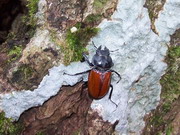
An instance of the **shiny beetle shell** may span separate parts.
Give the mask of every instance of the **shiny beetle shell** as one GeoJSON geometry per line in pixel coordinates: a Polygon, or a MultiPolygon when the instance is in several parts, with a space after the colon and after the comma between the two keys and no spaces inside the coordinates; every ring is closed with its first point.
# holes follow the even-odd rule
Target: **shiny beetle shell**
{"type": "Polygon", "coordinates": [[[99,99],[105,96],[108,92],[110,87],[111,79],[111,74],[110,70],[109,72],[101,72],[95,69],[93,69],[89,72],[88,83],[88,92],[90,96],[91,97],[95,99],[99,99]]]}

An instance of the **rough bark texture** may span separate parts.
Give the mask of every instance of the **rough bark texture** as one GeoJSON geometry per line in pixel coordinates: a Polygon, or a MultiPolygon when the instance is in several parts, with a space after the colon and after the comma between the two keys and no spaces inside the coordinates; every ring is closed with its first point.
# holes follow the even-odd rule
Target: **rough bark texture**
{"type": "Polygon", "coordinates": [[[48,21],[52,27],[59,28],[61,30],[65,30],[66,27],[71,26],[75,24],[77,23],[75,22],[81,22],[83,19],[83,14],[85,7],[86,9],[87,1],[89,0],[74,0],[68,1],[64,0],[60,1],[56,0],[47,0],[48,4],[48,21]]]}
{"type": "Polygon", "coordinates": [[[90,108],[90,105],[92,101],[89,97],[87,93],[87,88],[83,88],[83,82],[79,83],[73,87],[63,87],[57,96],[53,97],[49,100],[43,104],[43,106],[38,107],[30,109],[22,114],[20,121],[24,123],[25,127],[25,128],[22,134],[25,135],[34,135],[39,132],[46,133],[44,134],[51,135],[69,135],[73,134],[94,135],[107,135],[112,134],[114,130],[115,124],[113,125],[108,122],[104,122],[101,117],[99,117],[97,112],[93,112],[90,108]]]}
{"type": "MultiPolygon", "coordinates": [[[[60,51],[56,49],[56,45],[48,44],[50,46],[36,46],[34,42],[31,43],[31,39],[32,35],[31,27],[26,25],[22,20],[24,15],[27,15],[27,10],[28,10],[26,6],[27,2],[26,0],[20,0],[14,3],[14,1],[10,0],[6,1],[0,1],[0,11],[5,14],[0,15],[0,20],[2,20],[0,23],[0,73],[2,73],[0,76],[0,81],[2,82],[0,85],[0,92],[16,90],[28,89],[32,90],[36,88],[42,79],[44,75],[46,75],[48,71],[52,66],[61,61],[62,55],[60,51]],[[15,48],[13,47],[17,47],[23,49],[17,54],[9,55],[9,52],[15,48]],[[12,8],[15,6],[17,8],[12,8]],[[28,46],[30,46],[28,50],[28,46]]],[[[91,8],[89,8],[90,4],[92,7],[92,0],[74,0],[70,1],[64,0],[60,1],[56,0],[47,0],[47,11],[45,17],[46,23],[53,27],[49,28],[52,29],[56,28],[63,33],[66,29],[75,24],[82,21],[87,15],[92,14],[98,14],[91,8]]],[[[106,16],[110,16],[114,11],[118,0],[114,0],[107,3],[105,7],[102,7],[102,13],[97,13],[106,16]]],[[[93,22],[93,25],[89,24],[88,25],[92,26],[96,25],[100,23],[101,19],[97,22],[93,22]]],[[[42,42],[47,39],[45,36],[42,42]]],[[[45,44],[44,42],[40,44],[45,44]]],[[[50,35],[51,33],[46,34],[50,35]]]]}
{"type": "Polygon", "coordinates": [[[2,0],[0,3],[0,12],[3,14],[0,14],[0,60],[0,92],[7,92],[18,89],[11,83],[11,82],[9,78],[8,79],[8,75],[11,71],[10,69],[18,64],[11,61],[11,59],[13,59],[17,57],[16,53],[10,56],[9,53],[13,48],[15,46],[24,48],[27,43],[29,42],[29,38],[25,36],[28,34],[24,34],[28,31],[22,22],[21,18],[24,12],[25,15],[26,10],[25,6],[20,0],[16,1],[10,0],[2,0]]]}
{"type": "Polygon", "coordinates": [[[172,104],[172,108],[167,114],[164,118],[165,121],[172,121],[171,125],[172,127],[171,126],[172,130],[171,135],[179,135],[180,133],[180,97],[172,104]]]}
{"type": "Polygon", "coordinates": [[[155,21],[158,17],[159,12],[164,9],[163,8],[163,7],[166,1],[167,0],[146,0],[146,2],[144,6],[145,7],[148,9],[150,20],[151,18],[151,27],[154,32],[157,33],[154,23],[155,21]]]}
{"type": "MultiPolygon", "coordinates": [[[[179,135],[180,133],[180,88],[178,84],[180,83],[179,75],[178,73],[180,70],[179,66],[180,66],[179,62],[178,61],[179,57],[175,56],[177,57],[174,56],[174,58],[169,56],[169,53],[168,53],[165,59],[169,66],[166,72],[166,73],[162,78],[162,80],[166,76],[167,84],[163,84],[163,82],[161,83],[163,87],[162,90],[161,95],[161,99],[159,104],[158,107],[149,114],[145,116],[144,120],[146,121],[146,125],[142,134],[145,135],[149,135],[164,134],[179,135]],[[174,65],[176,67],[174,72],[172,72],[172,69],[174,69],[174,65]],[[172,77],[169,79],[169,78],[166,74],[168,74],[172,77]]],[[[169,49],[171,49],[171,47],[178,47],[180,44],[180,29],[178,29],[171,37],[169,49]]]]}
{"type": "Polygon", "coordinates": [[[0,71],[0,92],[7,92],[15,90],[30,89],[35,89],[42,79],[45,74],[47,74],[48,69],[52,67],[52,63],[57,59],[59,60],[57,55],[58,55],[57,51],[50,47],[44,48],[39,51],[36,47],[32,52],[27,55],[26,61],[20,61],[20,58],[23,58],[22,53],[24,49],[30,41],[35,31],[35,26],[33,26],[24,18],[28,16],[28,10],[26,6],[27,2],[26,0],[20,0],[16,1],[11,0],[7,1],[0,1],[0,10],[3,14],[0,15],[0,71]],[[19,51],[16,49],[18,47],[19,51]]]}
{"type": "Polygon", "coordinates": [[[23,12],[23,9],[21,5],[21,1],[19,0],[16,1],[12,0],[1,0],[0,3],[0,21],[1,19],[0,24],[0,44],[6,40],[6,36],[7,36],[9,31],[11,28],[11,26],[14,20],[18,14],[23,12]]]}
{"type": "MultiPolygon", "coordinates": [[[[104,5],[99,7],[95,7],[93,4],[93,0],[73,0],[69,1],[65,0],[58,1],[60,0],[47,0],[48,7],[47,14],[47,20],[50,25],[51,26],[55,28],[56,28],[62,32],[68,28],[74,25],[78,22],[83,22],[88,15],[100,15],[101,17],[102,18],[110,18],[110,17],[116,9],[117,4],[117,0],[101,1],[101,3],[105,3],[104,5]]],[[[101,22],[100,21],[101,19],[100,19],[97,24],[93,24],[96,25],[101,22]]]]}
{"type": "MultiPolygon", "coordinates": [[[[155,135],[159,133],[160,132],[164,132],[164,134],[167,134],[168,130],[167,131],[168,126],[167,128],[167,121],[169,125],[169,123],[171,123],[169,129],[169,130],[171,134],[172,135],[179,135],[180,133],[180,107],[179,109],[180,103],[180,96],[178,99],[174,101],[175,102],[171,105],[171,109],[170,110],[166,115],[162,114],[163,110],[162,101],[161,103],[157,108],[157,109],[153,111],[148,115],[145,118],[145,122],[146,120],[148,124],[146,125],[142,134],[143,135],[155,135]],[[155,114],[156,116],[157,117],[153,120],[157,120],[158,119],[163,115],[162,120],[163,121],[165,121],[159,126],[155,125],[155,126],[150,124],[149,122],[153,121],[152,116],[153,118],[155,114]]],[[[161,122],[160,120],[159,122],[161,122]]]]}
{"type": "Polygon", "coordinates": [[[180,29],[179,29],[177,30],[176,31],[171,37],[170,44],[172,46],[180,46],[180,29]]]}
{"type": "MultiPolygon", "coordinates": [[[[156,55],[151,56],[152,53],[144,53],[147,50],[153,52],[157,50],[160,51],[155,43],[159,41],[154,35],[149,33],[149,23],[144,10],[140,10],[135,19],[133,13],[137,13],[136,7],[142,9],[135,4],[138,3],[138,0],[132,3],[124,0],[124,5],[128,10],[124,11],[122,6],[122,10],[125,16],[122,14],[116,14],[113,24],[108,23],[107,32],[104,28],[104,34],[101,33],[102,37],[95,41],[104,41],[106,45],[120,45],[123,50],[118,57],[121,58],[117,66],[119,66],[119,72],[126,69],[124,76],[130,83],[126,82],[126,86],[130,87],[131,79],[136,82],[134,89],[139,91],[131,92],[132,96],[126,95],[127,90],[117,93],[115,99],[120,99],[121,106],[115,112],[109,114],[107,110],[111,110],[111,105],[106,111],[109,116],[113,116],[111,119],[112,122],[115,118],[120,119],[121,127],[126,125],[127,115],[121,117],[120,114],[129,114],[128,110],[126,111],[128,100],[123,100],[132,97],[132,100],[130,104],[132,112],[129,120],[131,125],[124,128],[132,128],[132,134],[138,133],[142,126],[140,121],[145,112],[146,111],[153,107],[157,97],[157,90],[155,90],[153,85],[157,80],[151,84],[151,78],[145,75],[152,74],[152,79],[158,79],[159,76],[154,75],[156,69],[160,69],[155,62],[159,63],[161,62],[149,59],[143,60],[143,55],[149,54],[148,58],[155,58],[159,60],[158,56],[156,55]],[[146,77],[136,80],[136,76],[140,73],[146,77]],[[149,91],[154,90],[148,96],[146,88],[147,86],[149,91]],[[118,35],[117,37],[111,39],[111,35],[118,35]],[[147,94],[148,99],[147,98],[140,97],[147,94]],[[138,53],[134,52],[137,46],[138,53]],[[147,103],[147,107],[138,103],[142,104],[147,103]],[[130,19],[137,21],[131,23],[130,19]],[[130,60],[133,60],[135,64],[134,66],[130,60]],[[146,65],[148,62],[154,65],[146,65]],[[144,71],[140,68],[144,65],[144,71]],[[122,92],[122,97],[117,97],[117,95],[121,95],[122,92]],[[143,53],[139,52],[140,47],[143,53]],[[138,128],[135,123],[139,124],[138,128]],[[140,29],[141,25],[144,29],[140,29]],[[152,105],[148,103],[152,101],[152,105]],[[125,11],[130,11],[129,14],[125,11]],[[123,37],[118,37],[120,34],[123,37]],[[106,36],[109,37],[104,40],[106,36]],[[143,37],[147,34],[146,38],[143,37]],[[128,40],[127,44],[124,43],[128,40]],[[139,71],[135,69],[137,67],[139,71]],[[143,87],[145,83],[145,88],[143,87]]],[[[53,64],[55,61],[59,61],[58,56],[58,51],[53,48],[50,39],[47,43],[45,39],[49,38],[50,33],[46,30],[40,29],[36,36],[37,42],[33,42],[33,41],[26,46],[29,41],[26,37],[25,33],[21,32],[22,24],[17,21],[22,17],[16,17],[18,28],[13,30],[14,32],[19,31],[18,35],[22,35],[17,39],[11,39],[0,46],[0,73],[4,73],[0,77],[0,93],[6,92],[15,89],[35,89],[32,91],[25,91],[24,93],[34,93],[35,96],[16,96],[20,93],[10,94],[11,99],[8,97],[5,103],[11,111],[6,111],[16,114],[11,110],[15,110],[17,104],[23,104],[22,100],[15,100],[22,98],[25,104],[30,108],[32,104],[29,105],[30,100],[25,99],[33,99],[34,102],[37,103],[37,99],[41,100],[40,96],[50,95],[50,90],[44,95],[45,88],[53,91],[59,83],[58,81],[62,78],[62,72],[58,68],[53,73],[49,82],[42,84],[50,86],[48,87],[44,87],[40,84],[41,91],[36,93],[34,91],[37,91],[36,87],[53,64]],[[21,62],[19,57],[14,61],[8,64],[7,63],[8,59],[12,58],[17,56],[8,56],[8,49],[12,47],[20,45],[21,44],[27,51],[23,53],[26,57],[21,58],[21,62]],[[7,105],[10,100],[15,98],[17,99],[11,101],[13,105],[10,107],[7,105]],[[53,84],[49,84],[50,80],[53,84]]],[[[113,134],[114,128],[118,122],[115,122],[113,125],[108,122],[103,121],[101,117],[99,117],[97,112],[93,112],[90,108],[91,101],[87,94],[87,88],[82,88],[83,82],[73,87],[63,87],[58,94],[47,101],[46,100],[51,96],[42,101],[46,101],[43,105],[39,107],[32,108],[28,110],[22,107],[18,107],[28,111],[25,111],[19,120],[26,125],[22,134],[27,135],[34,135],[38,133],[44,133],[50,135],[76,134],[105,135],[113,134]]],[[[87,5],[91,5],[93,0],[45,0],[48,4],[47,10],[45,17],[48,21],[44,20],[47,24],[57,29],[61,33],[78,22],[80,22],[86,17],[91,14],[97,14],[97,11],[104,12],[100,15],[106,18],[110,17],[115,10],[117,0],[108,1],[111,6],[106,8],[98,8],[96,12],[87,5]]],[[[160,4],[155,2],[152,7],[148,7],[152,0],[147,0],[145,6],[149,8],[149,15],[151,11],[155,11],[155,15],[152,16],[152,26],[159,12],[159,11],[163,9],[165,0],[160,0],[160,4]]],[[[173,115],[173,122],[175,126],[175,133],[179,132],[178,126],[179,112],[178,112],[173,115]]],[[[0,32],[0,39],[6,40],[7,31],[0,32]]],[[[163,119],[168,120],[172,118],[172,112],[163,119]]],[[[104,109],[107,105],[106,102],[102,102],[104,109]]],[[[161,49],[161,53],[157,55],[164,55],[162,52],[166,50],[161,49]]],[[[127,131],[122,131],[120,127],[118,130],[125,133],[127,131]]],[[[35,107],[43,102],[38,102],[35,107]]],[[[93,22],[93,26],[99,24],[93,22]]],[[[174,111],[179,108],[175,107],[174,111]]],[[[17,25],[13,25],[12,29],[17,25]]],[[[147,135],[148,131],[144,132],[147,135]]]]}

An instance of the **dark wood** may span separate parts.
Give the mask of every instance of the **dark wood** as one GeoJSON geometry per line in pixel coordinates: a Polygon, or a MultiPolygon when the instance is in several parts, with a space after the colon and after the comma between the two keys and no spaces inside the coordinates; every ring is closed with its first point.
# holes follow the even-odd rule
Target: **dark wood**
{"type": "Polygon", "coordinates": [[[93,111],[90,107],[92,100],[93,99],[90,99],[88,95],[87,88],[83,88],[84,83],[82,82],[79,83],[72,87],[68,86],[62,88],[58,94],[50,99],[41,106],[33,108],[32,108],[23,113],[19,121],[24,123],[25,128],[24,129],[23,133],[20,135],[35,135],[38,133],[43,133],[46,135],[112,135],[115,127],[118,122],[116,122],[113,124],[103,120],[98,114],[97,112],[93,111]]]}

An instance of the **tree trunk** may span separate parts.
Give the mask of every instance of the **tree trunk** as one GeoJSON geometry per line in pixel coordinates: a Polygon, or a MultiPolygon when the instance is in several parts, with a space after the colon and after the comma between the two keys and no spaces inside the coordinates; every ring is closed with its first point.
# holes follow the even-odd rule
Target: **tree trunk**
{"type": "Polygon", "coordinates": [[[72,87],[69,87],[65,86],[61,88],[62,90],[55,96],[50,99],[41,106],[39,107],[32,108],[23,113],[19,121],[23,122],[25,127],[25,128],[22,134],[25,135],[34,135],[38,133],[44,133],[48,135],[73,135],[77,134],[88,135],[108,135],[113,134],[116,122],[115,124],[112,124],[108,122],[104,122],[100,116],[98,116],[98,113],[93,111],[90,107],[92,101],[89,97],[87,92],[87,88],[83,88],[83,82],[81,82],[72,87]]]}

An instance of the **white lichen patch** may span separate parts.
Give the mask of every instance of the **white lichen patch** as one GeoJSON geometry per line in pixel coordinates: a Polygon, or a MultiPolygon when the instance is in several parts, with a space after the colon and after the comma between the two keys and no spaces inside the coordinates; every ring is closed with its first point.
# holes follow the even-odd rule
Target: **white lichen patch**
{"type": "Polygon", "coordinates": [[[22,56],[20,60],[20,62],[26,63],[27,58],[29,55],[33,55],[38,52],[40,53],[41,52],[46,48],[51,47],[55,46],[53,45],[55,44],[51,43],[49,34],[50,34],[48,30],[46,29],[37,29],[35,34],[34,36],[27,45],[27,46],[23,51],[22,56]]]}
{"type": "MultiPolygon", "coordinates": [[[[112,96],[112,100],[118,104],[118,108],[108,99],[108,95],[102,99],[97,101],[94,100],[91,106],[96,111],[102,116],[104,120],[108,120],[112,123],[119,119],[119,122],[116,129],[119,134],[128,134],[132,133],[136,135],[139,135],[144,126],[143,116],[153,109],[155,109],[160,98],[160,92],[161,88],[159,81],[166,68],[166,65],[163,60],[167,50],[166,43],[168,43],[170,38],[169,37],[175,30],[179,28],[180,23],[180,19],[178,18],[180,1],[176,0],[169,0],[164,4],[164,9],[160,14],[155,24],[159,35],[157,35],[152,31],[147,9],[143,7],[145,0],[120,0],[117,7],[117,11],[113,15],[111,20],[104,20],[99,26],[101,29],[100,33],[92,39],[96,45],[104,45],[111,50],[118,50],[111,53],[114,63],[113,69],[120,73],[123,79],[117,84],[117,76],[113,74],[112,81],[114,89],[112,96]],[[172,16],[168,15],[173,12],[172,16]],[[171,25],[171,20],[173,21],[171,25]]],[[[6,114],[6,116],[17,120],[22,112],[34,106],[41,105],[51,97],[56,95],[62,85],[73,85],[82,79],[87,80],[87,75],[72,76],[64,75],[63,72],[74,73],[85,71],[89,68],[87,64],[78,62],[77,63],[73,63],[67,67],[60,65],[49,70],[49,74],[44,77],[38,88],[33,91],[23,90],[23,91],[0,95],[0,107],[6,114]]],[[[90,59],[95,52],[95,48],[89,44],[88,48],[90,52],[90,59]]]]}
{"type": "Polygon", "coordinates": [[[155,21],[156,29],[158,33],[162,40],[164,39],[165,42],[169,42],[170,40],[170,36],[168,35],[172,35],[174,33],[175,29],[179,29],[180,27],[180,1],[178,0],[167,0],[164,6],[164,10],[161,11],[157,20],[155,21]]]}
{"type": "Polygon", "coordinates": [[[54,67],[49,70],[49,74],[44,77],[38,88],[32,91],[28,90],[23,90],[18,92],[16,91],[13,92],[8,94],[0,94],[0,96],[1,110],[2,110],[6,113],[6,117],[8,117],[18,120],[19,116],[26,110],[32,107],[38,106],[43,104],[46,101],[52,96],[56,95],[62,86],[63,85],[73,85],[82,79],[77,77],[71,78],[69,76],[65,75],[63,77],[63,73],[66,72],[71,71],[72,73],[84,70],[86,67],[88,70],[88,66],[84,63],[84,64],[79,63],[81,64],[80,68],[78,65],[80,64],[76,63],[72,63],[72,64],[67,67],[66,67],[63,65],[57,66],[59,67],[54,67]]]}
{"type": "Polygon", "coordinates": [[[116,127],[116,130],[121,134],[129,134],[131,133],[139,135],[144,126],[143,117],[153,109],[155,109],[160,99],[161,85],[160,87],[159,81],[164,72],[166,65],[163,61],[167,49],[166,45],[170,40],[170,35],[174,33],[177,28],[178,30],[180,23],[179,13],[180,7],[180,1],[169,0],[164,6],[164,10],[160,13],[159,17],[156,21],[156,28],[160,35],[157,35],[151,30],[150,25],[150,21],[147,9],[143,7],[145,0],[123,0],[119,2],[117,9],[112,18],[112,21],[105,21],[100,24],[101,31],[98,36],[93,39],[96,44],[101,44],[105,45],[112,50],[119,49],[119,52],[111,55],[114,59],[115,65],[114,69],[121,73],[122,77],[122,81],[118,84],[113,83],[114,89],[112,97],[112,100],[118,104],[118,108],[113,107],[112,110],[112,105],[108,100],[108,96],[99,101],[93,101],[92,108],[98,110],[98,104],[102,104],[101,105],[103,109],[100,113],[104,119],[113,122],[119,119],[119,123],[116,127]],[[171,19],[173,21],[171,24],[171,19]]]}

